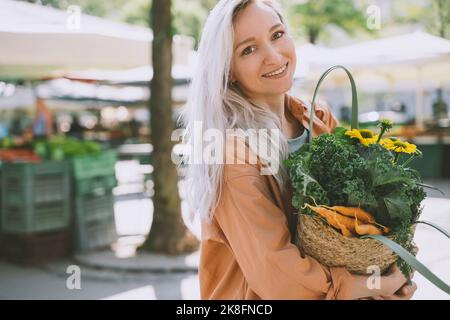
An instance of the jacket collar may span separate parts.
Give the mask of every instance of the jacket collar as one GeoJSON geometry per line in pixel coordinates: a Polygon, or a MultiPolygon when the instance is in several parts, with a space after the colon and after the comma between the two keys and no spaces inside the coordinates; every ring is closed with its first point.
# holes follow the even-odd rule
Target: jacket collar
{"type": "MultiPolygon", "coordinates": [[[[306,103],[299,99],[288,94],[285,94],[285,103],[291,113],[303,126],[309,130],[309,126],[310,114],[309,116],[310,108],[306,104],[306,103]]],[[[328,133],[330,130],[322,121],[318,116],[318,111],[321,107],[316,104],[316,115],[314,118],[313,123],[312,136],[315,137],[324,133],[328,133]]],[[[310,102],[308,105],[310,106],[310,102]]]]}

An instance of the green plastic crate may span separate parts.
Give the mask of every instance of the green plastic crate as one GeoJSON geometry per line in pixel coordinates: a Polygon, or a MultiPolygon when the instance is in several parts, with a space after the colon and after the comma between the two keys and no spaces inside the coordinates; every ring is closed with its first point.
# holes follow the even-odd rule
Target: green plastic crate
{"type": "Polygon", "coordinates": [[[73,188],[74,192],[78,195],[99,194],[104,194],[108,192],[114,188],[117,184],[117,179],[116,181],[115,175],[107,175],[105,176],[98,176],[90,178],[84,179],[80,179],[78,180],[74,179],[73,184],[73,188]]]}
{"type": "Polygon", "coordinates": [[[68,162],[62,161],[60,162],[45,162],[36,164],[22,163],[7,163],[2,166],[1,191],[2,197],[1,208],[1,221],[2,231],[6,233],[19,234],[24,234],[63,229],[69,227],[70,211],[70,174],[68,162]]]}
{"type": "Polygon", "coordinates": [[[423,154],[422,158],[417,158],[412,161],[408,166],[414,169],[418,170],[422,178],[442,178],[444,174],[444,146],[441,144],[427,144],[425,145],[417,145],[417,147],[423,154]]]}
{"type": "Polygon", "coordinates": [[[76,180],[92,178],[98,176],[110,176],[115,174],[115,164],[117,160],[117,156],[115,152],[111,150],[80,156],[75,157],[71,159],[72,168],[73,172],[73,176],[76,180]]]}
{"type": "Polygon", "coordinates": [[[444,149],[443,172],[443,178],[450,178],[450,146],[449,144],[445,144],[447,145],[444,145],[444,149]]]}
{"type": "Polygon", "coordinates": [[[71,243],[72,238],[68,229],[61,230],[41,233],[20,235],[14,234],[0,234],[0,253],[5,260],[21,264],[32,265],[46,263],[52,260],[64,258],[71,253],[71,243]]]}
{"type": "Polygon", "coordinates": [[[103,194],[96,194],[76,195],[73,202],[74,206],[74,218],[77,225],[83,224],[87,222],[98,221],[102,221],[107,220],[114,216],[114,201],[113,196],[111,190],[109,190],[103,194]]]}
{"type": "MultiPolygon", "coordinates": [[[[2,217],[1,219],[2,215],[2,193],[0,189],[0,234],[1,236],[2,228],[2,217]]],[[[2,163],[0,160],[0,187],[1,189],[2,181],[1,183],[2,179],[2,163]]]]}
{"type": "Polygon", "coordinates": [[[114,217],[110,217],[109,219],[105,220],[92,221],[84,223],[77,223],[74,231],[75,237],[74,247],[77,252],[82,252],[91,251],[96,249],[105,248],[112,244],[117,239],[117,235],[115,226],[114,217]]]}

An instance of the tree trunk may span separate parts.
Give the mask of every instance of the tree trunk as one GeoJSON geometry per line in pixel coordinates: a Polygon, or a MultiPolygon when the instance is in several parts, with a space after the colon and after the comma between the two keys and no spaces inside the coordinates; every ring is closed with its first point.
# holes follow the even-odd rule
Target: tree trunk
{"type": "Polygon", "coordinates": [[[438,12],[437,12],[439,19],[438,23],[439,33],[440,37],[445,38],[446,38],[446,30],[448,22],[449,15],[448,10],[448,4],[447,7],[444,3],[444,0],[437,0],[437,4],[438,12]]]}
{"type": "Polygon", "coordinates": [[[141,249],[148,251],[175,254],[192,251],[198,247],[198,241],[188,230],[185,226],[181,214],[181,204],[178,189],[178,175],[175,165],[171,160],[171,151],[174,144],[171,140],[171,134],[175,126],[172,116],[172,102],[171,97],[172,79],[171,75],[172,55],[171,0],[153,0],[151,15],[153,33],[152,54],[153,78],[150,85],[151,95],[149,104],[151,133],[153,147],[152,163],[154,168],[153,175],[155,192],[153,197],[154,213],[150,234],[141,249]]]}
{"type": "Polygon", "coordinates": [[[308,34],[309,42],[312,44],[316,44],[320,32],[318,28],[312,27],[311,26],[308,30],[308,34]]]}

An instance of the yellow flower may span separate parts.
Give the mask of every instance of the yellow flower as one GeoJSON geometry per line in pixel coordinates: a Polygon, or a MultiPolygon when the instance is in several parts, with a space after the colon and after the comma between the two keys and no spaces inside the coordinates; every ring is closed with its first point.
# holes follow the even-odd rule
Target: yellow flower
{"type": "Polygon", "coordinates": [[[416,153],[417,149],[416,145],[409,143],[405,141],[402,141],[398,139],[392,139],[386,138],[388,139],[384,139],[379,143],[382,145],[388,150],[391,150],[398,153],[406,153],[410,154],[412,153],[416,153]]]}
{"type": "Polygon", "coordinates": [[[353,130],[346,131],[345,134],[346,135],[352,138],[359,139],[360,143],[366,146],[370,145],[371,144],[375,144],[378,138],[378,135],[374,135],[372,131],[367,129],[360,129],[362,130],[355,129],[351,129],[353,130]]]}

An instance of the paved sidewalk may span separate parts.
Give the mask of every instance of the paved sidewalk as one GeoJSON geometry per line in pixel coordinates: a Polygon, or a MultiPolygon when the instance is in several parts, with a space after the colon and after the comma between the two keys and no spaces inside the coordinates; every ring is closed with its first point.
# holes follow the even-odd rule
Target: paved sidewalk
{"type": "Polygon", "coordinates": [[[198,277],[196,273],[185,272],[181,273],[160,274],[146,273],[131,273],[108,270],[94,269],[79,265],[81,278],[79,289],[70,289],[67,285],[71,274],[67,272],[68,268],[77,264],[71,260],[63,260],[40,267],[27,267],[0,261],[0,300],[7,299],[30,300],[95,300],[99,299],[110,300],[164,300],[168,299],[175,300],[195,300],[200,298],[198,277]]]}
{"type": "Polygon", "coordinates": [[[135,256],[126,258],[117,257],[116,253],[111,250],[106,250],[83,254],[78,254],[74,256],[74,262],[79,265],[97,269],[114,270],[123,272],[138,273],[146,272],[151,273],[172,273],[197,272],[199,263],[199,251],[191,254],[186,254],[174,256],[159,254],[154,254],[141,252],[135,256]]]}
{"type": "MultiPolygon", "coordinates": [[[[196,272],[198,267],[199,251],[189,255],[173,257],[161,255],[141,253],[134,257],[124,258],[120,258],[115,255],[113,251],[109,250],[79,255],[75,256],[75,261],[82,266],[110,272],[116,271],[129,276],[134,273],[157,273],[161,274],[178,272],[196,272]]],[[[419,223],[415,237],[415,241],[419,248],[418,259],[445,282],[450,284],[450,240],[446,238],[440,233],[428,226],[419,223]]],[[[429,197],[423,202],[424,210],[420,220],[430,221],[436,223],[445,229],[450,230],[450,198],[433,198],[429,197]]],[[[418,289],[413,299],[446,299],[450,300],[449,296],[433,285],[419,274],[416,273],[414,280],[418,285],[418,289]]]]}
{"type": "MultiPolygon", "coordinates": [[[[142,253],[133,257],[133,249],[139,240],[127,237],[114,250],[105,250],[87,254],[77,255],[71,259],[50,263],[42,267],[25,267],[9,263],[4,261],[0,261],[0,299],[157,299],[199,299],[198,266],[199,252],[175,257],[142,253]],[[81,290],[68,290],[66,283],[68,277],[67,268],[72,265],[80,266],[81,273],[81,290]]],[[[426,225],[418,225],[415,240],[419,248],[418,259],[445,282],[450,284],[450,240],[438,232],[426,225]]],[[[450,198],[427,198],[423,204],[425,208],[421,220],[427,220],[438,224],[447,230],[450,230],[450,198]]],[[[413,299],[439,299],[450,300],[450,296],[441,291],[420,275],[416,273],[414,280],[418,284],[418,289],[413,299]]]]}

